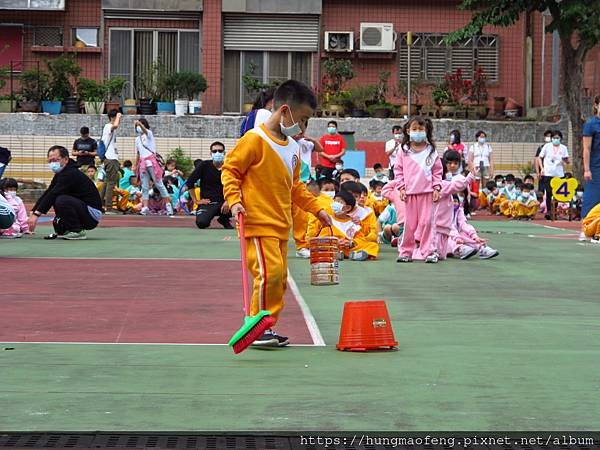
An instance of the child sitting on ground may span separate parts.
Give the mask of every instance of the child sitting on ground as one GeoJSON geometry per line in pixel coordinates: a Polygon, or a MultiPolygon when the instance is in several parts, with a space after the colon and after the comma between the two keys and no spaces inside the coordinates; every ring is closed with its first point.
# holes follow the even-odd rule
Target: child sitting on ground
{"type": "Polygon", "coordinates": [[[498,251],[488,246],[486,240],[479,237],[474,227],[469,224],[460,205],[458,196],[454,195],[454,213],[452,221],[452,226],[448,242],[449,253],[458,258],[465,259],[463,255],[473,255],[478,254],[480,259],[488,259],[493,258],[499,255],[498,251]]]}
{"type": "Polygon", "coordinates": [[[372,208],[377,218],[382,213],[389,203],[388,199],[382,196],[382,190],[385,185],[382,181],[372,180],[369,182],[371,191],[369,194],[366,204],[366,206],[372,208]]]}
{"type": "Polygon", "coordinates": [[[582,233],[579,240],[585,240],[586,237],[591,239],[591,243],[600,244],[600,204],[599,204],[592,208],[586,217],[582,221],[582,233]]]}
{"type": "Polygon", "coordinates": [[[403,223],[398,223],[398,218],[393,204],[389,204],[379,216],[377,222],[379,243],[389,244],[393,247],[397,247],[399,237],[401,236],[403,229],[403,223]]]}
{"type": "Polygon", "coordinates": [[[583,200],[584,188],[581,186],[577,186],[576,194],[571,201],[571,220],[581,220],[581,213],[583,204],[583,200]]]}
{"type": "MultiPolygon", "coordinates": [[[[377,229],[373,213],[369,212],[357,205],[355,196],[347,190],[341,190],[335,194],[334,200],[328,212],[332,219],[331,232],[339,238],[339,245],[344,257],[354,261],[363,261],[377,258],[379,251],[379,247],[377,243],[377,229]],[[359,224],[354,221],[358,216],[361,220],[359,224]]],[[[325,227],[317,220],[311,217],[306,238],[316,237],[322,233],[330,233],[329,228],[325,227]]]]}
{"type": "Polygon", "coordinates": [[[496,189],[497,189],[495,181],[489,179],[484,187],[480,190],[479,197],[479,209],[489,209],[490,204],[489,199],[490,194],[496,189]]]}
{"type": "Polygon", "coordinates": [[[533,220],[539,208],[539,204],[537,200],[537,196],[535,192],[534,185],[530,183],[527,183],[522,186],[520,194],[517,199],[513,203],[511,207],[511,213],[513,218],[525,220],[533,220]]]}
{"type": "Polygon", "coordinates": [[[153,187],[150,193],[148,202],[149,214],[154,215],[167,215],[166,205],[159,191],[156,187],[153,187]]]}
{"type": "Polygon", "coordinates": [[[373,167],[375,174],[371,179],[370,182],[376,181],[380,181],[384,184],[390,181],[389,180],[389,179],[385,173],[383,168],[381,164],[380,163],[376,163],[373,167]]]}
{"type": "Polygon", "coordinates": [[[15,215],[15,220],[11,227],[6,229],[0,230],[0,237],[7,239],[19,238],[24,234],[30,234],[28,222],[27,212],[22,200],[17,194],[18,186],[18,182],[12,178],[0,179],[0,193],[6,200],[13,210],[15,215]]]}
{"type": "Polygon", "coordinates": [[[320,189],[320,193],[317,199],[320,203],[321,207],[325,209],[329,207],[333,201],[336,192],[339,186],[335,180],[327,178],[321,178],[317,180],[320,189]]]}

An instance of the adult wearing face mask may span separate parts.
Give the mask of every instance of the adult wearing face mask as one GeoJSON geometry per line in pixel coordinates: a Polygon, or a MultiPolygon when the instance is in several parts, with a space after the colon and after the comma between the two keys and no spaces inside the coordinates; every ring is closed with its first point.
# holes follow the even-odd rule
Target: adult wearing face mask
{"type": "Polygon", "coordinates": [[[320,138],[320,143],[323,148],[323,152],[320,155],[319,162],[322,167],[321,176],[328,178],[334,178],[334,171],[339,169],[337,167],[346,151],[346,143],[343,137],[338,132],[338,125],[336,121],[329,121],[327,129],[328,133],[320,138]]]}
{"type": "Polygon", "coordinates": [[[122,115],[116,110],[112,110],[108,112],[109,123],[104,126],[102,134],[102,140],[105,146],[106,150],[103,162],[105,175],[105,178],[101,193],[107,214],[117,214],[120,212],[112,210],[113,189],[118,186],[119,180],[119,172],[120,166],[119,159],[119,155],[117,147],[117,132],[122,115]]]}
{"type": "Polygon", "coordinates": [[[480,130],[476,133],[475,137],[477,142],[470,146],[468,154],[468,166],[471,172],[475,174],[478,180],[482,181],[482,186],[479,188],[482,189],[486,182],[493,176],[494,170],[493,156],[491,147],[487,142],[487,136],[485,132],[480,130]],[[483,174],[480,169],[483,162],[483,174]]]}
{"type": "Polygon", "coordinates": [[[142,185],[142,208],[140,212],[141,215],[146,215],[150,212],[148,207],[150,188],[150,179],[158,190],[163,200],[168,215],[173,215],[173,208],[170,200],[170,196],[162,181],[163,171],[158,162],[156,154],[156,147],[154,137],[147,119],[140,119],[134,123],[136,135],[135,145],[136,153],[135,171],[142,185]]]}
{"type": "Polygon", "coordinates": [[[583,196],[582,217],[586,217],[593,207],[600,204],[600,94],[594,98],[593,110],[595,115],[586,122],[583,129],[583,164],[585,184],[585,188],[583,196]]]}
{"type": "Polygon", "coordinates": [[[538,146],[534,159],[534,168],[536,172],[538,180],[538,191],[544,192],[545,187],[543,184],[541,173],[543,170],[543,165],[541,160],[539,156],[543,147],[547,144],[551,142],[552,130],[546,130],[544,133],[544,143],[538,146]]]}
{"type": "Polygon", "coordinates": [[[389,180],[394,180],[394,175],[393,168],[395,164],[396,158],[398,151],[401,147],[403,135],[402,131],[402,127],[398,125],[394,125],[392,128],[392,132],[393,138],[389,140],[385,143],[385,152],[389,159],[389,180]]]}
{"type": "Polygon", "coordinates": [[[35,204],[29,217],[28,222],[30,232],[34,232],[39,218],[54,207],[55,217],[53,221],[54,232],[44,238],[49,239],[61,238],[67,240],[81,240],[86,239],[86,230],[91,230],[97,227],[102,217],[102,202],[98,191],[95,185],[84,173],[80,171],[75,161],[69,158],[69,151],[62,146],[54,145],[48,151],[47,157],[49,169],[55,174],[49,186],[35,204]]]}
{"type": "Polygon", "coordinates": [[[232,216],[228,205],[224,198],[223,189],[223,185],[221,179],[221,172],[225,157],[225,145],[217,140],[210,145],[211,159],[202,161],[195,169],[186,182],[183,189],[188,190],[193,193],[196,183],[200,180],[200,187],[201,199],[195,199],[199,206],[196,212],[196,226],[201,229],[208,228],[213,218],[219,216],[217,220],[225,229],[232,229],[231,220],[232,216]]]}
{"type": "Polygon", "coordinates": [[[564,166],[569,163],[569,155],[567,147],[561,143],[563,136],[559,130],[553,130],[551,137],[551,142],[544,145],[539,155],[542,166],[540,172],[542,177],[542,181],[546,195],[546,202],[547,212],[545,216],[546,220],[551,220],[551,216],[553,195],[551,185],[551,181],[553,177],[563,178],[565,175],[564,166]]]}

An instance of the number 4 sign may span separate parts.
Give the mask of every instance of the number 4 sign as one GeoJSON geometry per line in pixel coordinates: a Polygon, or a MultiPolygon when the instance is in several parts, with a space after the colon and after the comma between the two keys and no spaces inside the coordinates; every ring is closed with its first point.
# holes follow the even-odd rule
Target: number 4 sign
{"type": "Polygon", "coordinates": [[[553,177],[550,183],[552,190],[553,198],[560,202],[570,202],[573,198],[576,192],[578,185],[578,181],[574,178],[565,179],[557,177],[553,177]]]}

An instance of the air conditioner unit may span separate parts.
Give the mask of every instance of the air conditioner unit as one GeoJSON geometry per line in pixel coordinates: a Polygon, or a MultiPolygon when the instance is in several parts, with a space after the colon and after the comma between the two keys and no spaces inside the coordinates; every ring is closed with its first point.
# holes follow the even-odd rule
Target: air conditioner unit
{"type": "Polygon", "coordinates": [[[325,51],[332,52],[349,52],[353,51],[354,47],[354,32],[348,32],[326,31],[325,34],[325,40],[324,45],[325,51]]]}
{"type": "Polygon", "coordinates": [[[360,50],[378,52],[391,51],[395,50],[396,34],[394,31],[392,23],[360,23],[360,50]]]}

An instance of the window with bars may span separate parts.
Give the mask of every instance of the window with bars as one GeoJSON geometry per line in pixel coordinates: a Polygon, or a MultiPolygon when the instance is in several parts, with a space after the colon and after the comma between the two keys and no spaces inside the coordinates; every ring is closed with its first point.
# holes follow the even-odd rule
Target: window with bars
{"type": "Polygon", "coordinates": [[[50,47],[63,46],[63,29],[60,27],[36,27],[33,31],[33,46],[45,46],[50,47]]]}
{"type": "MultiPolygon", "coordinates": [[[[185,71],[200,72],[200,32],[190,30],[157,30],[111,29],[109,41],[110,77],[122,77],[129,81],[129,86],[135,86],[136,80],[151,69],[153,62],[160,60],[165,66],[168,72],[185,71]]],[[[132,95],[133,91],[127,94],[132,95]]]]}
{"type": "Polygon", "coordinates": [[[269,84],[278,81],[284,81],[288,79],[295,79],[311,85],[312,54],[308,52],[253,51],[225,51],[223,67],[224,82],[223,87],[223,111],[240,113],[243,103],[254,103],[256,93],[248,94],[242,83],[242,76],[248,72],[252,63],[255,67],[255,76],[259,82],[269,84]]]}
{"type": "MultiPolygon", "coordinates": [[[[473,37],[451,45],[445,43],[446,34],[440,33],[418,33],[413,36],[413,44],[410,48],[411,66],[411,79],[422,79],[430,81],[436,81],[442,78],[446,72],[454,72],[460,68],[466,78],[471,77],[476,67],[482,67],[489,81],[499,81],[499,58],[498,37],[494,35],[482,35],[473,37]]],[[[407,79],[408,69],[408,47],[405,34],[401,34],[400,39],[400,58],[399,71],[400,79],[407,79]]]]}
{"type": "Polygon", "coordinates": [[[0,9],[18,9],[22,10],[29,9],[54,10],[65,10],[65,0],[0,0],[0,9]]]}

